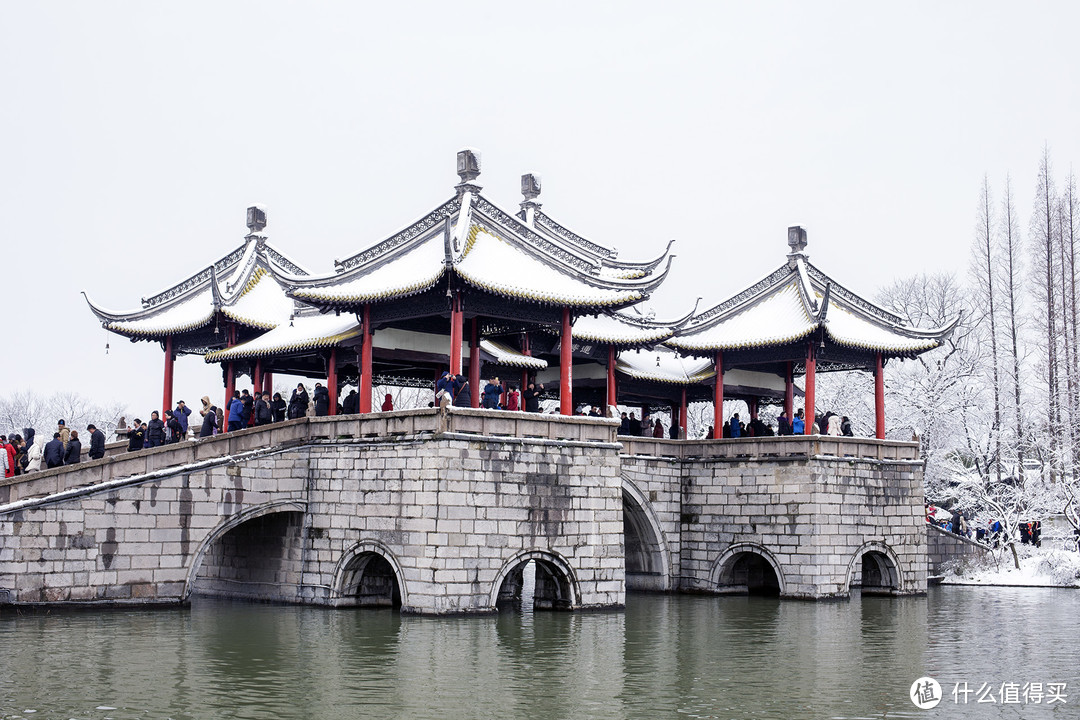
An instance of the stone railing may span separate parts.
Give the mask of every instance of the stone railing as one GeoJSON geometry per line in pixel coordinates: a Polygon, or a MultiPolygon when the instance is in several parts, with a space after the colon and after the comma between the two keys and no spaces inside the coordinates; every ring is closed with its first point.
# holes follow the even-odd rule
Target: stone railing
{"type": "Polygon", "coordinates": [[[869,459],[883,461],[919,461],[919,448],[916,442],[897,441],[816,435],[818,436],[791,436],[706,440],[669,440],[618,436],[625,454],[685,459],[700,458],[742,460],[771,460],[787,458],[828,457],[869,459]]]}
{"type": "Polygon", "coordinates": [[[436,437],[449,434],[540,439],[571,442],[614,443],[618,422],[614,420],[517,412],[455,408],[444,410],[427,408],[347,416],[307,417],[129,453],[124,442],[108,444],[103,458],[0,480],[0,505],[29,498],[42,497],[66,490],[94,485],[116,479],[136,476],[263,449],[301,445],[322,440],[355,439],[394,439],[422,436],[436,437]]]}

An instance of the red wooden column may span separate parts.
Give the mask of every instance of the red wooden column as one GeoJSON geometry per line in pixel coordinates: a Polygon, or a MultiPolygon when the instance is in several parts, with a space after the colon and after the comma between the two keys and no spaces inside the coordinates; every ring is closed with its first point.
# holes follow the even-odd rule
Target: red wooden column
{"type": "Polygon", "coordinates": [[[878,351],[875,355],[875,367],[874,371],[875,387],[875,405],[876,439],[885,439],[885,400],[884,385],[883,362],[882,353],[878,351]]]}
{"type": "Polygon", "coordinates": [[[723,375],[722,352],[717,351],[715,361],[714,413],[713,438],[716,439],[722,438],[723,418],[724,386],[723,375]]]}
{"type": "Polygon", "coordinates": [[[358,403],[358,413],[363,414],[370,413],[372,405],[372,357],[373,335],[370,320],[370,304],[364,304],[362,312],[362,342],[360,356],[360,383],[358,403]]]}
{"type": "Polygon", "coordinates": [[[787,364],[785,382],[784,413],[790,423],[793,418],[794,385],[793,378],[793,363],[789,361],[787,364]]]}
{"type": "Polygon", "coordinates": [[[813,425],[815,421],[815,396],[816,374],[816,352],[813,340],[810,340],[807,344],[806,371],[805,376],[804,423],[804,435],[813,435],[813,425]]]}
{"type": "Polygon", "coordinates": [[[164,411],[172,409],[173,382],[174,368],[173,335],[167,335],[165,341],[165,359],[163,385],[163,399],[162,418],[164,415],[164,411]]]}
{"type": "MultiPolygon", "coordinates": [[[[234,363],[229,361],[224,363],[226,399],[222,409],[224,417],[222,424],[222,432],[228,432],[228,410],[235,388],[235,380],[234,363]]],[[[226,347],[231,347],[235,344],[236,338],[235,325],[230,321],[226,327],[226,347]]]]}
{"type": "Polygon", "coordinates": [[[688,414],[687,391],[686,387],[683,386],[681,394],[681,400],[679,408],[679,426],[680,430],[679,437],[685,439],[687,435],[687,418],[688,414]]]}
{"type": "Polygon", "coordinates": [[[338,389],[337,366],[337,348],[333,347],[330,351],[328,363],[328,379],[329,409],[329,415],[335,416],[337,412],[338,389]]]}
{"type": "Polygon", "coordinates": [[[604,416],[609,418],[609,413],[617,407],[617,391],[615,371],[616,363],[616,354],[614,345],[609,345],[608,350],[607,375],[606,377],[607,403],[608,408],[605,408],[604,416]]]}
{"type": "Polygon", "coordinates": [[[271,372],[263,372],[263,383],[262,387],[263,391],[272,395],[273,393],[273,376],[271,372]]]}
{"type": "Polygon", "coordinates": [[[560,413],[565,416],[573,415],[572,382],[572,342],[571,317],[569,307],[562,307],[562,322],[560,352],[560,413]]]}
{"type": "MultiPolygon", "coordinates": [[[[521,375],[521,385],[519,389],[520,393],[521,393],[519,401],[520,406],[519,409],[524,410],[523,399],[523,394],[528,385],[528,370],[523,368],[521,375]]],[[[526,356],[531,356],[531,350],[528,333],[522,333],[522,354],[526,356]]]]}
{"type": "Polygon", "coordinates": [[[262,366],[261,358],[256,358],[253,374],[253,393],[261,391],[263,379],[262,366]]]}
{"type": "Polygon", "coordinates": [[[469,381],[471,389],[470,397],[471,401],[471,407],[479,409],[480,403],[481,390],[480,383],[480,365],[479,332],[478,318],[474,317],[471,322],[470,342],[469,381]]]}
{"type": "Polygon", "coordinates": [[[455,292],[452,299],[450,338],[450,373],[455,376],[462,373],[462,357],[461,348],[463,337],[463,317],[460,294],[455,292]]]}

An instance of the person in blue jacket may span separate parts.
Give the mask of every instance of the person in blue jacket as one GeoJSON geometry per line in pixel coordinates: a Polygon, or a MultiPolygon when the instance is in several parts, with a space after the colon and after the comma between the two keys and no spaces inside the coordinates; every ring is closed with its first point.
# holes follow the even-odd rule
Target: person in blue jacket
{"type": "Polygon", "coordinates": [[[794,418],[792,422],[792,433],[795,435],[803,435],[805,431],[805,422],[802,408],[797,410],[794,418]]]}
{"type": "Polygon", "coordinates": [[[244,406],[241,400],[239,391],[234,391],[233,396],[229,403],[228,410],[228,431],[241,430],[244,412],[244,406]]]}

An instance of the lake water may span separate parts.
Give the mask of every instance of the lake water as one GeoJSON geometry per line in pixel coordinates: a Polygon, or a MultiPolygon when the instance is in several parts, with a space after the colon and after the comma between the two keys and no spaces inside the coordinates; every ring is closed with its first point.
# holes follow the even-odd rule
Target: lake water
{"type": "Polygon", "coordinates": [[[624,612],[584,613],[509,612],[496,617],[448,618],[403,617],[390,610],[333,610],[197,600],[190,609],[16,615],[6,609],[0,617],[0,718],[435,718],[890,718],[935,716],[957,718],[1080,717],[1080,592],[1070,590],[947,587],[918,598],[866,598],[824,603],[745,597],[630,595],[624,612]],[[926,674],[940,681],[945,698],[934,710],[919,710],[907,696],[913,680],[926,674]],[[1001,703],[1001,684],[1044,683],[1044,698],[1001,703]],[[1066,703],[1048,704],[1048,683],[1065,683],[1066,703]],[[973,691],[966,704],[953,702],[953,689],[962,681],[973,691]],[[996,702],[975,702],[984,683],[996,702]]]}

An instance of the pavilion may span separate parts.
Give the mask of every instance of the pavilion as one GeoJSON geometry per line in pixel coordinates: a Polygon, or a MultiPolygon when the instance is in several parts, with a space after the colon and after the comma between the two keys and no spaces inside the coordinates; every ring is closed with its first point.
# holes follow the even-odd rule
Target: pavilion
{"type": "Polygon", "coordinates": [[[255,388],[270,389],[275,372],[327,379],[333,414],[342,384],[359,386],[359,412],[371,412],[374,384],[430,386],[444,369],[459,375],[467,365],[474,407],[480,403],[481,377],[520,375],[522,388],[532,379],[547,384],[546,396],[558,398],[562,415],[574,413],[574,395],[613,410],[620,401],[669,406],[685,434],[688,401],[713,400],[716,437],[720,436],[724,397],[746,399],[754,416],[760,399],[782,402],[790,414],[795,393],[794,374],[804,374],[806,407],[812,409],[817,371],[859,368],[876,373],[877,437],[884,437],[883,364],[892,358],[912,357],[939,345],[952,326],[923,331],[905,326],[900,318],[844,289],[807,261],[805,231],[790,227],[787,263],[753,286],[700,313],[696,308],[679,318],[658,320],[640,309],[665,279],[673,258],[670,240],[657,258],[639,263],[619,259],[616,250],[576,234],[542,211],[538,176],[522,176],[522,201],[516,214],[501,209],[482,195],[479,153],[466,149],[457,154],[458,183],[453,197],[393,235],[339,262],[331,272],[315,275],[269,244],[264,209],[248,208],[248,233],[242,245],[197,273],[142,302],[141,310],[111,313],[87,301],[105,329],[132,339],[161,342],[165,355],[163,407],[172,406],[172,366],[177,353],[198,354],[222,367],[227,398],[241,373],[249,375],[255,388]]]}

